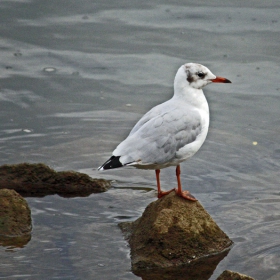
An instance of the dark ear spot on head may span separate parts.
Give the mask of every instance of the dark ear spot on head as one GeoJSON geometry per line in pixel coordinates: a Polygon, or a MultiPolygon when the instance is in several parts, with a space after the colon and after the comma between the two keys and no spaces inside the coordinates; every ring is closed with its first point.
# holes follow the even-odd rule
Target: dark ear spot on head
{"type": "Polygon", "coordinates": [[[186,70],[187,76],[187,80],[190,84],[194,81],[194,77],[191,75],[190,71],[186,70]]]}

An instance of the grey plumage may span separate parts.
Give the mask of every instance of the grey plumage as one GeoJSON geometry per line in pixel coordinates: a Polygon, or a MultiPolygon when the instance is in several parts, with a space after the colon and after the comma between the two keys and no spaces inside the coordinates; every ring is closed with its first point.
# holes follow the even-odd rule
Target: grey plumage
{"type": "Polygon", "coordinates": [[[141,163],[146,165],[155,164],[164,164],[175,158],[178,151],[187,144],[194,142],[201,131],[201,117],[198,111],[191,107],[185,104],[182,105],[177,103],[172,104],[166,102],[155,107],[145,114],[134,127],[127,138],[117,147],[113,154],[117,154],[120,150],[122,155],[121,160],[124,165],[133,162],[141,161],[141,163]]]}

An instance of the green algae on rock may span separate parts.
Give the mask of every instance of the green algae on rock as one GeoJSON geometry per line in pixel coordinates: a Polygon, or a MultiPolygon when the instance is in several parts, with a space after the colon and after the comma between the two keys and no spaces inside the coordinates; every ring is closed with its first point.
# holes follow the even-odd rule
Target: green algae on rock
{"type": "Polygon", "coordinates": [[[98,193],[107,191],[111,186],[111,182],[103,179],[94,179],[85,174],[72,171],[67,171],[57,172],[49,167],[41,163],[36,164],[22,163],[20,164],[0,166],[0,188],[14,189],[23,196],[32,196],[41,197],[47,195],[57,194],[64,197],[87,196],[93,193],[98,193]]]}
{"type": "Polygon", "coordinates": [[[237,273],[239,272],[234,272],[229,270],[225,270],[217,279],[218,280],[254,280],[254,278],[248,276],[243,274],[237,273]]]}
{"type": "Polygon", "coordinates": [[[223,254],[223,257],[233,243],[228,237],[217,225],[208,213],[204,209],[199,202],[193,202],[185,200],[179,197],[173,192],[148,205],[141,217],[132,223],[125,223],[119,224],[129,242],[131,249],[132,268],[136,275],[140,270],[167,268],[192,265],[206,258],[219,254],[223,254]]]}

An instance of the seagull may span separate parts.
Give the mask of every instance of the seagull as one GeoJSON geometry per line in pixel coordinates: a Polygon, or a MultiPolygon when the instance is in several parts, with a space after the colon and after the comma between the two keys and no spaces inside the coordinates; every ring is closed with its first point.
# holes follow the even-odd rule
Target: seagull
{"type": "Polygon", "coordinates": [[[214,75],[208,68],[200,64],[194,63],[186,63],[179,68],[174,79],[174,94],[172,98],[165,102],[156,106],[146,113],[136,124],[131,131],[126,139],[119,144],[113,152],[111,157],[102,165],[98,169],[100,171],[128,166],[132,166],[141,169],[150,169],[155,170],[158,194],[158,199],[175,190],[176,194],[187,200],[196,201],[198,200],[188,191],[182,191],[180,175],[180,163],[191,157],[200,149],[206,138],[209,126],[209,108],[208,103],[202,89],[205,86],[211,83],[232,83],[228,79],[214,75]],[[160,183],[160,169],[172,166],[176,167],[177,188],[167,191],[162,191],[160,183]]]}

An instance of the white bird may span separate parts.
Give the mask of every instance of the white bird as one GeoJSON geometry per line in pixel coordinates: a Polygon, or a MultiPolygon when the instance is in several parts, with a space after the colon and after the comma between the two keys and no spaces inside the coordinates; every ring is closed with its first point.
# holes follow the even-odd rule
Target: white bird
{"type": "Polygon", "coordinates": [[[166,191],[161,190],[159,174],[161,169],[171,166],[176,166],[176,172],[178,188],[175,190],[178,195],[188,200],[197,201],[188,191],[182,191],[180,176],[180,163],[186,160],[195,154],[200,148],[204,142],[208,133],[209,121],[209,109],[208,104],[202,89],[206,85],[212,83],[232,83],[228,79],[216,76],[206,67],[200,64],[192,63],[183,64],[178,70],[174,82],[174,96],[169,100],[161,104],[156,106],[146,113],[135,125],[126,139],[118,145],[111,155],[113,156],[97,169],[104,170],[128,166],[132,166],[142,169],[151,169],[155,170],[157,183],[158,199],[174,190],[166,191]]]}

